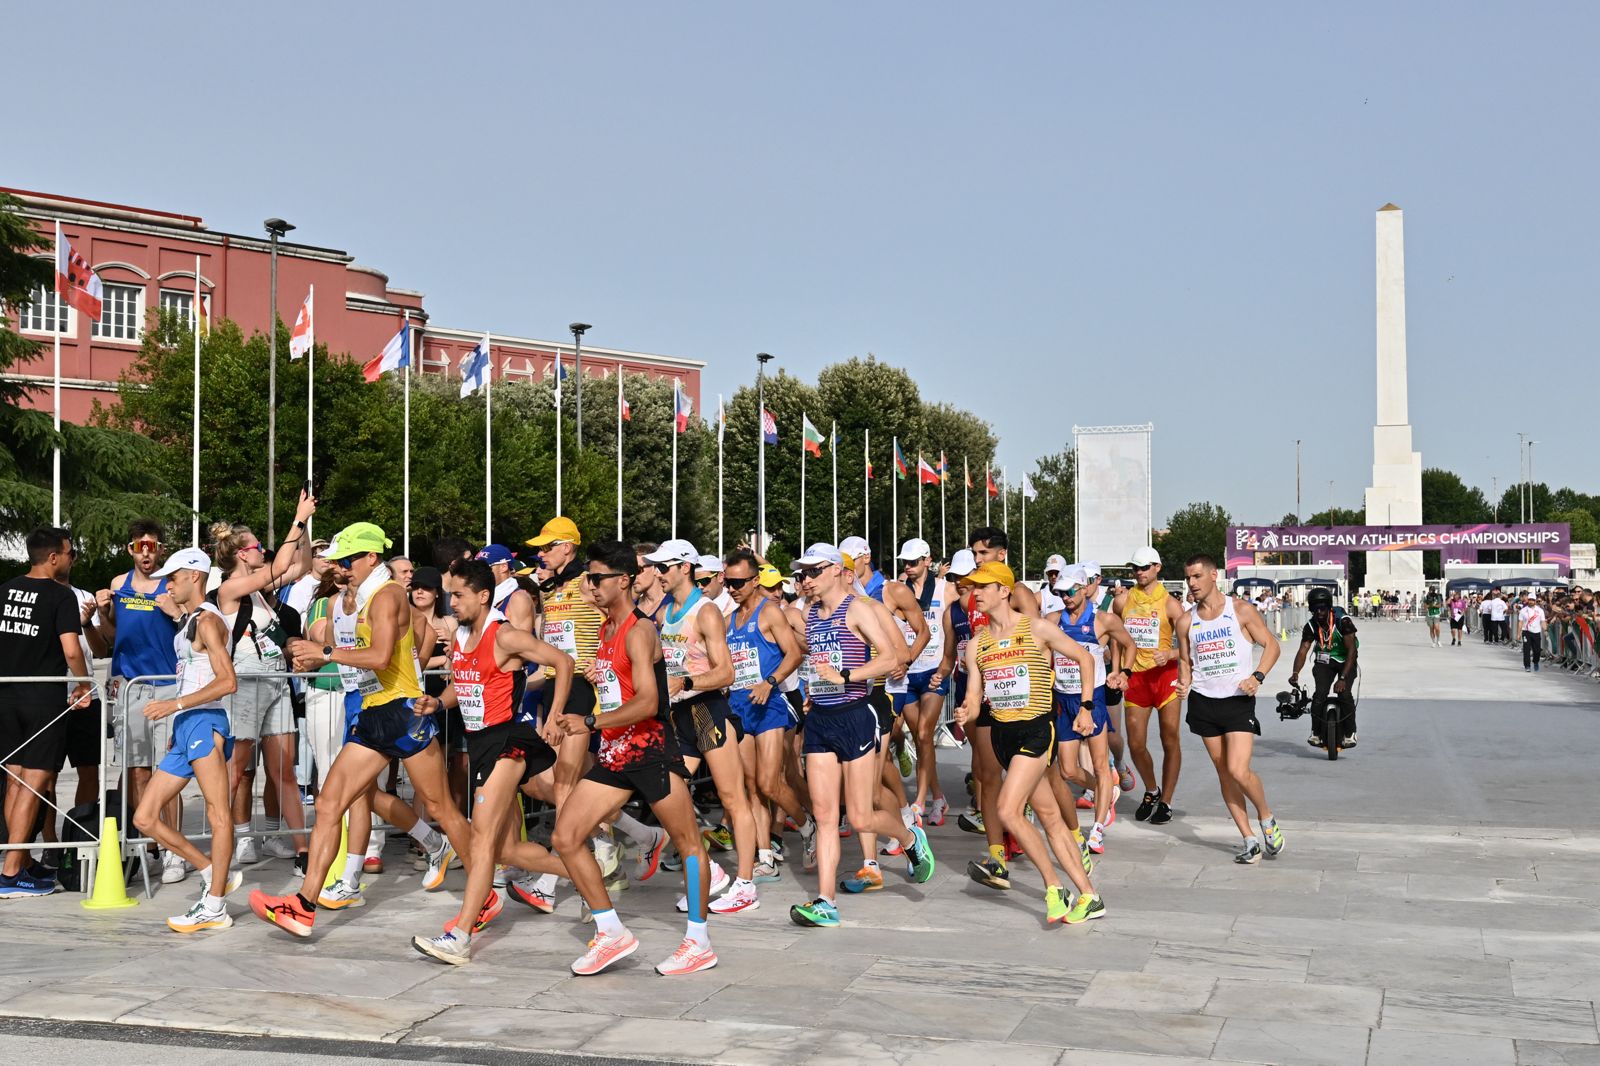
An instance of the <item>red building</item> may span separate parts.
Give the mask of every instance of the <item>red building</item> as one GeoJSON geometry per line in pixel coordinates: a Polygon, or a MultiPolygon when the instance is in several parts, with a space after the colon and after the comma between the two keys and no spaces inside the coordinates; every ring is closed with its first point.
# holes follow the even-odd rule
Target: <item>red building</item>
{"type": "MultiPolygon", "coordinates": [[[[200,217],[14,189],[0,189],[22,201],[22,211],[52,243],[56,226],[101,279],[105,291],[101,318],[91,323],[46,288],[22,312],[6,309],[14,329],[45,343],[61,337],[62,415],[68,421],[86,420],[94,402],[115,403],[118,378],[137,354],[151,315],[159,308],[191,315],[198,255],[200,292],[209,317],[235,320],[247,334],[266,331],[270,324],[270,239],[211,231],[200,217]]],[[[278,245],[278,316],[292,324],[308,291],[315,287],[315,335],[331,351],[364,360],[376,355],[407,317],[422,329],[416,355],[419,372],[459,374],[462,360],[483,333],[432,325],[420,291],[393,287],[382,270],[358,264],[347,252],[281,240],[278,245]]],[[[584,377],[608,378],[621,366],[629,372],[682,380],[698,411],[703,361],[583,345],[584,377]]],[[[573,344],[491,333],[495,378],[543,379],[551,376],[557,352],[571,371],[573,344]]],[[[47,346],[39,358],[12,368],[7,376],[47,387],[31,399],[36,406],[48,407],[54,352],[47,346]]],[[[54,246],[37,254],[53,261],[54,246]]]]}

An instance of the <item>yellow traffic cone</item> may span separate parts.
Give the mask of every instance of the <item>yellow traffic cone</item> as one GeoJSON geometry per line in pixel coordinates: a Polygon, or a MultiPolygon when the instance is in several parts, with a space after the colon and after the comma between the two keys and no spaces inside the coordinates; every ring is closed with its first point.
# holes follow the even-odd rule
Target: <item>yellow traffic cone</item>
{"type": "Polygon", "coordinates": [[[117,824],[115,818],[108,816],[104,818],[91,897],[81,902],[82,908],[94,910],[120,909],[135,906],[139,902],[127,895],[117,824]]]}
{"type": "Polygon", "coordinates": [[[339,846],[335,857],[326,874],[323,888],[328,888],[337,880],[342,877],[348,856],[348,813],[341,822],[339,846]]]}

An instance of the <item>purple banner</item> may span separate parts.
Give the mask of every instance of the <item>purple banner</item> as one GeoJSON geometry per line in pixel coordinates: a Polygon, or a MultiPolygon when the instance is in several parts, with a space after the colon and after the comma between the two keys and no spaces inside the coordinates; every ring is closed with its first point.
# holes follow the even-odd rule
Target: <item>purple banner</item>
{"type": "Polygon", "coordinates": [[[1445,564],[1479,564],[1478,551],[1536,550],[1539,562],[1556,564],[1563,575],[1570,575],[1571,559],[1570,526],[1565,523],[1516,524],[1349,526],[1230,526],[1227,532],[1226,569],[1231,576],[1239,566],[1256,564],[1256,553],[1311,552],[1312,563],[1346,565],[1352,552],[1395,551],[1440,551],[1445,564]]]}

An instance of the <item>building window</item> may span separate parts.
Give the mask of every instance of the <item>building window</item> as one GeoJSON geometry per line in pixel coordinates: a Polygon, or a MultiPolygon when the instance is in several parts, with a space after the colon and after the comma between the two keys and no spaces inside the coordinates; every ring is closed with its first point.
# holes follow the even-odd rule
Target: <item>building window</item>
{"type": "Polygon", "coordinates": [[[34,289],[31,302],[18,310],[19,329],[26,332],[71,335],[71,309],[51,287],[41,285],[34,289]]]}
{"type": "MultiPolygon", "coordinates": [[[[180,322],[186,322],[192,329],[195,324],[192,316],[193,294],[192,290],[161,289],[159,296],[159,308],[162,314],[174,314],[180,322]]],[[[210,311],[210,295],[202,292],[202,306],[206,313],[209,323],[210,311]]]]}
{"type": "Polygon", "coordinates": [[[138,341],[140,337],[144,292],[143,287],[108,283],[103,286],[103,302],[101,318],[93,325],[92,335],[100,339],[120,341],[138,341]]]}

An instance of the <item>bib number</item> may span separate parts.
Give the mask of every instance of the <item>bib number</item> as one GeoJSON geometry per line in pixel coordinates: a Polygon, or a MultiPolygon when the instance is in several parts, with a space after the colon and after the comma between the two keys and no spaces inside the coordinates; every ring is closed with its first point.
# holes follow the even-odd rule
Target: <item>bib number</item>
{"type": "Polygon", "coordinates": [[[730,647],[734,674],[734,681],[732,687],[737,690],[751,690],[763,680],[760,669],[759,653],[754,647],[730,647]]]}
{"type": "Polygon", "coordinates": [[[1125,627],[1134,641],[1136,648],[1144,650],[1154,650],[1159,647],[1160,627],[1160,618],[1154,615],[1131,617],[1124,620],[1125,627]]]}
{"type": "Polygon", "coordinates": [[[838,649],[811,651],[808,661],[810,669],[809,691],[811,695],[835,695],[843,693],[847,687],[842,683],[835,683],[822,679],[818,672],[823,667],[831,667],[834,672],[842,672],[843,664],[843,652],[838,649]]]}
{"type": "Polygon", "coordinates": [[[596,662],[600,680],[596,686],[597,702],[600,714],[605,714],[619,709],[623,702],[620,682],[616,673],[609,662],[596,662]]]}
{"type": "Polygon", "coordinates": [[[1053,653],[1053,661],[1056,689],[1066,694],[1078,694],[1082,692],[1081,671],[1077,661],[1060,653],[1053,653]]]}
{"type": "Polygon", "coordinates": [[[908,693],[909,685],[909,673],[897,680],[891,676],[885,678],[884,684],[886,692],[891,695],[903,695],[908,693]]]}
{"type": "Polygon", "coordinates": [[[665,637],[662,641],[663,655],[669,677],[683,678],[689,675],[686,665],[687,659],[687,647],[681,642],[665,637]]]}
{"type": "Polygon", "coordinates": [[[465,726],[468,731],[477,731],[483,728],[485,714],[483,688],[482,684],[463,685],[458,683],[456,687],[459,709],[465,726]]]}
{"type": "Polygon", "coordinates": [[[543,631],[545,642],[576,659],[577,655],[577,647],[574,622],[570,620],[545,620],[543,631]]]}
{"type": "Polygon", "coordinates": [[[983,673],[985,695],[993,711],[1025,710],[1029,704],[1031,688],[1030,674],[1026,665],[1012,665],[985,669],[983,673]]]}

